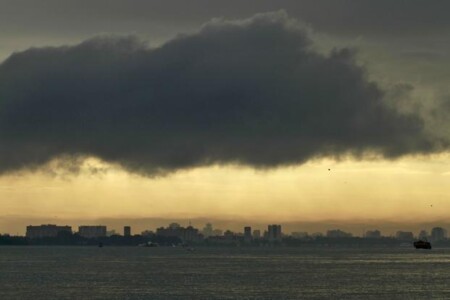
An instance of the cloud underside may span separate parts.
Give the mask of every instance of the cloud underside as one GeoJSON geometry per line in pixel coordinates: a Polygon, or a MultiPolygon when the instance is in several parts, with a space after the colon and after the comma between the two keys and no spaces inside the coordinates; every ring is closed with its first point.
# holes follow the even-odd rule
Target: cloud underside
{"type": "Polygon", "coordinates": [[[424,122],[418,115],[401,113],[384,104],[385,92],[374,82],[368,81],[365,70],[354,63],[353,52],[348,49],[335,50],[325,56],[314,50],[306,32],[293,20],[281,12],[257,15],[249,19],[237,21],[215,20],[205,25],[196,33],[178,37],[157,48],[151,48],[135,37],[100,36],[74,46],[35,48],[12,55],[0,65],[0,173],[37,168],[58,157],[97,157],[107,162],[118,164],[130,171],[149,175],[211,164],[241,164],[261,168],[299,164],[316,157],[350,155],[357,157],[373,154],[394,158],[402,155],[437,151],[439,143],[424,134],[424,122]]]}

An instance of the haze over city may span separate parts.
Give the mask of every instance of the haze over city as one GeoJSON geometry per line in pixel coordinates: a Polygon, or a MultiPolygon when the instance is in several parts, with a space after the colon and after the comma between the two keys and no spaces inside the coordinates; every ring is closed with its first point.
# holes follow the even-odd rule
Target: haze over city
{"type": "Polygon", "coordinates": [[[211,221],[224,229],[239,229],[248,224],[263,228],[265,224],[280,223],[287,230],[323,231],[337,226],[358,235],[365,229],[379,228],[388,234],[400,229],[415,231],[436,226],[450,227],[450,153],[449,33],[449,1],[433,1],[433,5],[424,6],[423,1],[138,1],[30,1],[0,1],[0,201],[0,233],[25,234],[25,225],[99,223],[114,228],[129,224],[139,231],[176,221],[186,225],[190,220],[199,226],[211,221]]]}

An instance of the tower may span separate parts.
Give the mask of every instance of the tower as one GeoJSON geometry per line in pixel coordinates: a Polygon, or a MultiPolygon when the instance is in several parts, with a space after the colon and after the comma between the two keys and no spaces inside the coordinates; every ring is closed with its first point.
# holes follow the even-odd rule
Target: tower
{"type": "Polygon", "coordinates": [[[131,227],[129,226],[124,226],[124,236],[126,237],[131,236],[131,227]]]}

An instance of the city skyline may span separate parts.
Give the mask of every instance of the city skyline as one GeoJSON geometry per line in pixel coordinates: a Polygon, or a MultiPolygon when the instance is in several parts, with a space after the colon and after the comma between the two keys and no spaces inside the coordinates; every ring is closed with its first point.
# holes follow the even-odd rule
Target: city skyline
{"type": "MultiPolygon", "coordinates": [[[[284,244],[285,239],[309,240],[320,239],[324,237],[334,239],[351,239],[355,238],[376,239],[392,238],[402,241],[412,241],[417,240],[426,241],[430,240],[434,242],[446,241],[448,236],[448,230],[442,227],[436,226],[429,230],[423,229],[416,233],[409,231],[397,230],[394,235],[387,235],[377,229],[364,230],[361,236],[356,235],[338,228],[328,229],[324,232],[312,232],[301,231],[287,232],[282,230],[282,225],[278,224],[270,224],[266,225],[266,229],[257,228],[247,225],[238,231],[233,231],[229,229],[223,230],[219,228],[215,228],[213,224],[207,222],[203,228],[197,228],[189,222],[189,226],[183,226],[176,222],[172,222],[166,226],[160,226],[154,229],[147,229],[139,233],[136,232],[132,234],[132,227],[128,225],[123,226],[122,234],[111,229],[104,225],[82,225],[78,226],[78,230],[72,229],[73,226],[52,224],[30,225],[26,226],[26,232],[25,237],[31,242],[48,238],[66,239],[67,235],[76,236],[89,240],[97,240],[107,238],[123,237],[131,242],[131,239],[151,237],[155,238],[168,238],[175,237],[179,238],[181,243],[193,242],[198,243],[210,240],[224,241],[223,239],[231,241],[238,239],[241,243],[249,244],[257,240],[264,240],[270,243],[284,244]]],[[[6,234],[0,236],[17,238],[24,237],[19,235],[15,236],[6,234]]]]}
{"type": "MultiPolygon", "coordinates": [[[[266,227],[272,225],[264,222],[256,223],[250,223],[243,220],[237,221],[214,220],[219,223],[215,223],[210,219],[179,220],[163,219],[142,219],[140,223],[133,219],[112,221],[106,219],[101,221],[97,220],[82,221],[64,220],[59,219],[54,222],[43,222],[36,221],[25,226],[19,232],[0,232],[0,234],[5,234],[17,236],[25,236],[27,227],[38,227],[44,225],[57,226],[61,226],[65,228],[74,228],[70,231],[74,233],[80,232],[82,236],[96,235],[100,232],[102,236],[119,235],[129,236],[136,234],[138,235],[151,232],[156,233],[159,228],[163,228],[168,224],[171,226],[190,227],[197,228],[200,232],[206,236],[213,235],[221,235],[228,231],[241,235],[245,235],[247,227],[251,228],[252,236],[255,230],[259,232],[258,234],[269,234],[270,230],[266,227]]],[[[401,232],[411,232],[415,238],[419,238],[422,233],[431,233],[434,228],[444,228],[444,230],[450,229],[450,223],[419,223],[409,226],[399,223],[392,223],[387,226],[382,223],[348,224],[336,222],[332,222],[324,223],[322,222],[318,224],[296,223],[280,223],[283,229],[282,234],[288,236],[294,236],[299,234],[308,236],[325,235],[330,231],[338,231],[346,232],[355,237],[364,237],[368,234],[379,234],[385,237],[395,237],[401,232]]]]}

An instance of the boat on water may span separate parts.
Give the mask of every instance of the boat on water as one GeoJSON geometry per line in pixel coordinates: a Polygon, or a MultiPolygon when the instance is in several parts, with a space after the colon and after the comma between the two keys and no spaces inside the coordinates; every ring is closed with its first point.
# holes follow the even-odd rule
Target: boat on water
{"type": "Polygon", "coordinates": [[[420,240],[413,243],[413,244],[416,249],[432,249],[431,243],[427,241],[420,240]]]}

